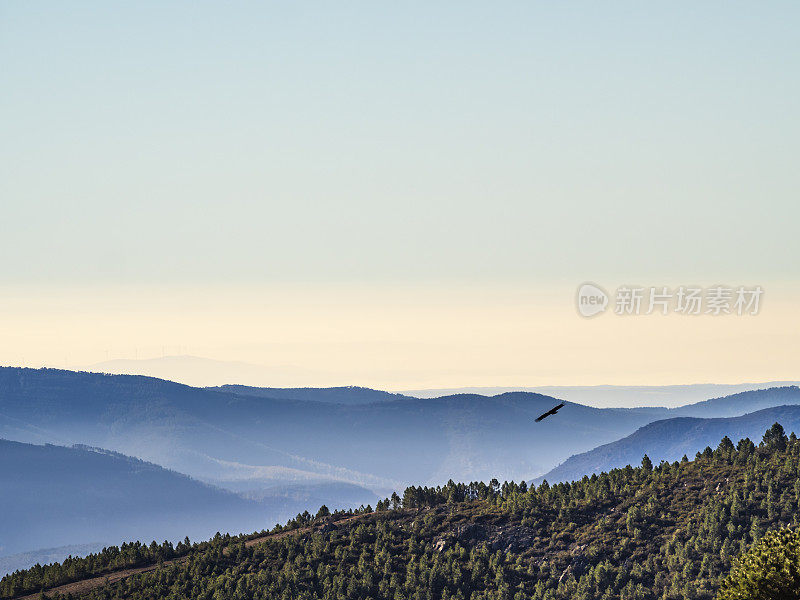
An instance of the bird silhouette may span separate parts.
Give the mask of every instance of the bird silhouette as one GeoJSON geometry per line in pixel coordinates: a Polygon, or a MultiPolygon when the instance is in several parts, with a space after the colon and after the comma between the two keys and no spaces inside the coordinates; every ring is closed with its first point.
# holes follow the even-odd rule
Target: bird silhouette
{"type": "Polygon", "coordinates": [[[563,402],[546,412],[541,415],[534,420],[537,422],[539,422],[549,416],[555,414],[566,404],[563,402]]]}

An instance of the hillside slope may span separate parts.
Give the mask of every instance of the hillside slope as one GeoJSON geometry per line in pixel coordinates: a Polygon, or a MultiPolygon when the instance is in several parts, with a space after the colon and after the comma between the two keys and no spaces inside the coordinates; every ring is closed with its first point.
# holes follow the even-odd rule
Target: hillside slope
{"type": "Polygon", "coordinates": [[[219,530],[248,531],[267,526],[267,511],[261,503],[245,500],[230,492],[215,488],[156,465],[111,452],[80,447],[40,446],[0,440],[0,555],[69,544],[116,543],[125,539],[172,539],[185,536],[206,537],[219,530]]]}
{"type": "Polygon", "coordinates": [[[595,598],[712,600],[733,559],[767,530],[793,522],[800,507],[800,444],[793,435],[789,440],[778,427],[770,429],[759,448],[745,441],[735,445],[727,439],[695,461],[621,469],[570,484],[529,488],[523,485],[449,484],[440,488],[408,488],[397,508],[349,517],[341,514],[293,523],[269,536],[256,539],[222,537],[194,546],[113,549],[92,557],[8,576],[0,582],[0,597],[12,598],[39,591],[46,580],[55,586],[82,576],[86,582],[70,586],[71,592],[91,600],[174,598],[334,598],[392,600],[396,598],[586,600],[595,598]],[[145,565],[127,575],[113,571],[132,564],[145,565]]]}
{"type": "Polygon", "coordinates": [[[724,435],[736,440],[746,438],[757,439],[771,424],[778,422],[788,431],[800,431],[800,406],[781,406],[765,409],[739,417],[706,419],[689,417],[679,417],[657,421],[646,425],[627,437],[571,457],[536,481],[546,479],[549,483],[576,480],[584,476],[638,463],[645,454],[656,464],[663,460],[670,461],[680,460],[683,455],[692,457],[709,445],[714,446],[724,435]]]}

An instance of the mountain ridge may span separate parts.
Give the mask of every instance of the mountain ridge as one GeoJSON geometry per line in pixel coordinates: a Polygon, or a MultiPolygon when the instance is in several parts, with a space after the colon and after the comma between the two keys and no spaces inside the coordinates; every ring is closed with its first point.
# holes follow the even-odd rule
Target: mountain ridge
{"type": "Polygon", "coordinates": [[[630,435],[586,452],[574,455],[547,473],[533,480],[535,484],[545,480],[552,483],[577,480],[585,476],[637,463],[645,453],[655,462],[679,460],[683,455],[691,456],[725,436],[733,440],[755,437],[776,421],[787,430],[800,431],[800,405],[785,405],[767,408],[734,417],[718,417],[710,418],[682,416],[659,420],[645,425],[630,435]]]}
{"type": "Polygon", "coordinates": [[[69,594],[89,600],[140,600],[188,597],[396,599],[426,590],[432,598],[566,600],[604,598],[681,599],[712,600],[736,557],[767,532],[795,522],[800,505],[797,478],[800,467],[800,441],[775,424],[764,432],[760,443],[723,439],[693,460],[654,465],[649,461],[563,484],[531,486],[509,482],[448,483],[434,488],[412,486],[370,510],[302,515],[271,531],[239,536],[217,536],[204,543],[106,549],[94,556],[12,574],[0,580],[0,597],[7,599],[34,598],[43,590],[50,595],[69,594]]]}

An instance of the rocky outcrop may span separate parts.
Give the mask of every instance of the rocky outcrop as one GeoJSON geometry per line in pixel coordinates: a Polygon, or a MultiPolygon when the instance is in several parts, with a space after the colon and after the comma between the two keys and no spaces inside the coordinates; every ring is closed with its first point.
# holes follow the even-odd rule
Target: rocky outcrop
{"type": "Polygon", "coordinates": [[[519,552],[534,545],[537,539],[534,534],[533,530],[527,527],[518,526],[514,527],[476,524],[460,525],[435,539],[433,545],[435,550],[439,552],[458,543],[466,547],[472,547],[485,544],[494,551],[501,550],[508,552],[519,552]]]}

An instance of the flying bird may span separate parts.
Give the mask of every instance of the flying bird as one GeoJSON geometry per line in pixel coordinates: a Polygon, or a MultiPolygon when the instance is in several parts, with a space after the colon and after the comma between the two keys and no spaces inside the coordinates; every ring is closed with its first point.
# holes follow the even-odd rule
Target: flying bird
{"type": "Polygon", "coordinates": [[[565,406],[564,401],[558,405],[546,412],[541,415],[535,419],[536,422],[540,422],[548,416],[556,414],[561,408],[565,406]]]}

